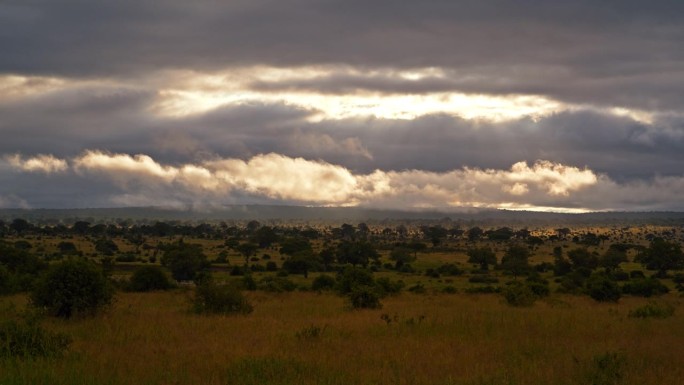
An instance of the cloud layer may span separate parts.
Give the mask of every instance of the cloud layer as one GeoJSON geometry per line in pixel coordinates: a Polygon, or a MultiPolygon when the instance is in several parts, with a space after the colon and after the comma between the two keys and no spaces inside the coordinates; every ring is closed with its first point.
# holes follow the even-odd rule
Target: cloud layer
{"type": "Polygon", "coordinates": [[[0,3],[0,206],[56,207],[161,204],[285,203],[406,208],[427,206],[548,207],[559,209],[682,209],[680,194],[684,160],[684,23],[684,3],[678,0],[545,2],[534,0],[451,1],[431,0],[416,2],[338,0],[178,1],[121,0],[107,3],[76,0],[37,0],[0,3]]]}
{"type": "MultiPolygon", "coordinates": [[[[103,194],[80,204],[97,204],[107,206],[136,205],[164,205],[178,207],[216,207],[244,199],[262,203],[286,202],[290,204],[379,207],[396,209],[477,207],[566,211],[583,211],[611,208],[638,207],[642,209],[657,209],[663,200],[684,207],[684,199],[668,192],[684,187],[684,176],[654,179],[651,183],[635,182],[620,184],[589,169],[540,160],[532,164],[517,162],[507,169],[462,168],[443,172],[416,170],[390,171],[377,170],[364,174],[354,173],[344,167],[323,161],[289,157],[273,153],[258,155],[246,160],[213,158],[201,162],[175,165],[163,164],[146,155],[115,154],[98,151],[88,151],[72,159],[66,160],[47,155],[25,158],[17,155],[6,157],[4,167],[21,174],[41,173],[47,186],[64,177],[78,185],[89,184],[91,190],[99,190],[103,194]]],[[[15,206],[20,203],[5,198],[2,205],[15,206]]],[[[43,194],[51,194],[48,188],[43,194]]]]}

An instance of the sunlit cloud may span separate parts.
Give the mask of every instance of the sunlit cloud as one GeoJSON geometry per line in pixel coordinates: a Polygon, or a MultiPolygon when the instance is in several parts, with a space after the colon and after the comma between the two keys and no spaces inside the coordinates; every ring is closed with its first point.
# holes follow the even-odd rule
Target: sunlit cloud
{"type": "Polygon", "coordinates": [[[25,158],[17,154],[6,156],[5,159],[9,164],[9,165],[15,169],[29,172],[36,172],[48,174],[65,171],[68,167],[67,161],[59,159],[51,155],[37,155],[33,157],[25,158]]]}

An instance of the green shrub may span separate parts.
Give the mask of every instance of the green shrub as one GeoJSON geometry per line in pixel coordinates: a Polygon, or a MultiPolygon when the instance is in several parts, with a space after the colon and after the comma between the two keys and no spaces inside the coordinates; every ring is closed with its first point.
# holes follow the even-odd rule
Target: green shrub
{"type": "Polygon", "coordinates": [[[350,301],[352,309],[378,309],[382,308],[382,304],[380,302],[380,296],[377,291],[375,287],[362,285],[354,287],[351,292],[348,293],[348,297],[350,301]]]}
{"type": "Polygon", "coordinates": [[[588,278],[585,284],[585,288],[588,295],[595,300],[601,302],[617,302],[621,296],[621,290],[616,281],[610,276],[604,273],[595,273],[588,278]]]}
{"type": "Polygon", "coordinates": [[[629,312],[628,316],[632,318],[666,318],[674,315],[675,309],[672,305],[665,303],[649,302],[648,304],[635,309],[629,312]]]}
{"type": "Polygon", "coordinates": [[[196,287],[195,296],[193,306],[195,312],[199,314],[247,314],[253,312],[253,307],[237,287],[229,285],[218,285],[211,280],[207,280],[196,287]]]}
{"type": "Polygon", "coordinates": [[[276,293],[294,291],[297,287],[297,285],[289,279],[282,277],[266,276],[261,279],[256,287],[260,290],[268,292],[278,292],[276,293]]]}
{"type": "Polygon", "coordinates": [[[423,284],[419,282],[409,287],[407,290],[413,293],[418,294],[422,294],[426,293],[426,290],[423,284]]]}
{"type": "Polygon", "coordinates": [[[627,362],[625,355],[618,352],[607,352],[607,353],[595,356],[592,360],[587,374],[587,378],[582,381],[584,383],[594,385],[616,385],[622,383],[623,372],[627,362]]]}
{"type": "Polygon", "coordinates": [[[458,292],[458,291],[455,286],[449,285],[447,286],[445,286],[442,290],[443,293],[450,294],[454,294],[458,292]]]}
{"type": "Polygon", "coordinates": [[[311,289],[315,291],[326,291],[335,289],[336,282],[335,278],[329,275],[323,274],[315,278],[312,283],[311,289]]]}
{"type": "Polygon", "coordinates": [[[0,357],[16,357],[20,358],[51,357],[58,356],[64,353],[71,342],[71,338],[64,334],[51,332],[44,329],[34,322],[26,322],[20,323],[13,320],[7,320],[0,323],[0,357]]]}
{"type": "Polygon", "coordinates": [[[92,314],[112,303],[114,291],[111,284],[98,267],[90,262],[79,260],[69,260],[53,266],[38,279],[31,295],[31,303],[36,307],[45,309],[50,314],[58,317],[67,318],[79,314],[92,314]]]}
{"type": "Polygon", "coordinates": [[[509,305],[520,307],[529,306],[533,305],[538,297],[527,284],[519,281],[514,281],[509,283],[502,289],[502,293],[506,301],[509,305]]]}
{"type": "Polygon", "coordinates": [[[635,296],[650,297],[664,294],[669,292],[669,288],[656,278],[652,277],[648,278],[635,279],[623,285],[622,289],[623,293],[635,296]]]}
{"type": "Polygon", "coordinates": [[[166,290],[170,289],[174,286],[170,280],[161,268],[157,266],[144,266],[135,270],[130,279],[128,287],[129,291],[144,292],[160,290],[166,290]]]}
{"type": "Polygon", "coordinates": [[[405,285],[403,281],[399,280],[393,281],[387,277],[381,277],[376,280],[376,284],[380,292],[383,296],[388,295],[392,295],[397,294],[401,292],[405,285]]]}
{"type": "Polygon", "coordinates": [[[489,285],[486,286],[481,286],[469,287],[464,290],[465,293],[470,294],[489,294],[498,293],[502,292],[500,287],[496,287],[489,285]]]}
{"type": "Polygon", "coordinates": [[[488,284],[495,283],[499,283],[499,279],[498,278],[486,275],[476,275],[471,277],[467,280],[471,283],[483,283],[488,284]]]}
{"type": "Polygon", "coordinates": [[[347,294],[352,292],[356,286],[362,286],[375,287],[375,282],[372,273],[364,268],[350,266],[346,266],[343,270],[338,273],[337,280],[337,289],[340,294],[347,294]]]}

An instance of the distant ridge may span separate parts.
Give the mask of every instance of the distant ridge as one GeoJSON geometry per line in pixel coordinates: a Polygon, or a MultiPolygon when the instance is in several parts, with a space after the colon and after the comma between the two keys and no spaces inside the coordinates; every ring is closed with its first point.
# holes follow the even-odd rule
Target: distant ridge
{"type": "Polygon", "coordinates": [[[557,224],[652,224],[684,226],[684,212],[601,212],[576,214],[467,208],[458,212],[442,210],[388,210],[354,207],[314,207],[267,205],[234,205],[208,210],[187,210],[150,207],[98,208],[76,209],[0,209],[0,219],[6,222],[16,218],[23,218],[35,223],[72,223],[77,220],[86,220],[94,222],[112,222],[122,220],[139,221],[186,221],[199,222],[238,221],[257,220],[266,222],[275,221],[333,222],[363,222],[375,223],[387,221],[425,221],[454,222],[462,224],[540,225],[557,224]]]}

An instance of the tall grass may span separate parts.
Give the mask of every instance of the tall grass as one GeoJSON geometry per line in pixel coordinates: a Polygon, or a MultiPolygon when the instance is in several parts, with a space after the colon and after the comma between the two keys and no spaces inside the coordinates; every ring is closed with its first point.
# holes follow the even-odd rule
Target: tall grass
{"type": "MultiPolygon", "coordinates": [[[[95,318],[64,321],[46,320],[42,322],[44,328],[69,334],[74,339],[68,353],[62,358],[38,359],[7,359],[0,361],[0,384],[380,384],[586,384],[588,379],[628,384],[680,384],[684,374],[684,321],[681,310],[668,318],[657,321],[629,318],[628,312],[648,302],[640,298],[625,298],[618,304],[599,304],[586,297],[561,296],[539,301],[530,308],[511,308],[498,295],[418,295],[407,293],[384,299],[382,310],[347,311],[343,299],[334,295],[296,292],[280,294],[248,293],[255,309],[252,314],[208,317],[191,314],[189,302],[190,293],[173,291],[157,293],[121,293],[112,311],[95,318]],[[314,327],[325,328],[314,338],[301,338],[302,331],[314,327]],[[396,321],[386,323],[387,316],[396,321]]],[[[675,296],[667,298],[676,307],[681,306],[675,296]]],[[[22,302],[21,297],[0,300],[22,302]]]]}

